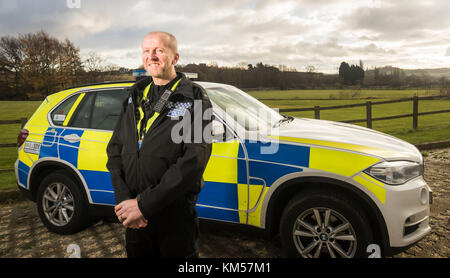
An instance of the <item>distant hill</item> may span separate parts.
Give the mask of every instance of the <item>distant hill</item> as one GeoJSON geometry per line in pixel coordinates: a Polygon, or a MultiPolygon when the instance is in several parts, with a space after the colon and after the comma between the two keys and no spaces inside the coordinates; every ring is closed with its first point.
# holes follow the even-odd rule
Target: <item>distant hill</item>
{"type": "MultiPolygon", "coordinates": [[[[380,74],[392,74],[397,70],[401,70],[399,71],[407,76],[412,75],[421,76],[425,75],[434,78],[439,78],[443,77],[450,78],[450,68],[446,68],[424,69],[403,69],[395,67],[390,66],[387,66],[383,67],[377,68],[380,74]]],[[[366,74],[370,74],[369,75],[374,73],[374,69],[368,69],[370,70],[366,70],[366,74]]]]}

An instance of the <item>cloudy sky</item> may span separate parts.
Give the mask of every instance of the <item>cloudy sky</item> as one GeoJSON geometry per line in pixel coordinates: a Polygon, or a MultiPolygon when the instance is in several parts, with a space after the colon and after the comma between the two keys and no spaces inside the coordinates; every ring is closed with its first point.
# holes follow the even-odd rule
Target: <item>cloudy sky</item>
{"type": "Polygon", "coordinates": [[[0,0],[0,36],[23,34],[43,30],[60,39],[68,38],[79,48],[83,57],[93,50],[113,64],[133,68],[140,66],[141,42],[146,33],[152,30],[164,30],[172,33],[178,38],[181,64],[214,62],[224,66],[234,66],[241,63],[284,65],[304,71],[306,65],[312,65],[320,72],[335,73],[343,60],[355,65],[362,59],[366,68],[389,65],[405,68],[429,68],[450,67],[450,0],[205,0],[171,1],[167,0],[127,1],[103,0],[0,0]]]}

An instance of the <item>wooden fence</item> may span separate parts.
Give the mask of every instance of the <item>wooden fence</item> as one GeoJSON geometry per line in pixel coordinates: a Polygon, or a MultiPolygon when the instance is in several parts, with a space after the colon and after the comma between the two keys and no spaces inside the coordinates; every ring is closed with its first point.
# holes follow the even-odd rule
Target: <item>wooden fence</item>
{"type": "Polygon", "coordinates": [[[443,96],[437,96],[421,97],[416,96],[409,98],[405,98],[394,100],[374,102],[368,101],[365,103],[354,104],[338,106],[329,106],[325,107],[315,106],[311,108],[300,108],[284,109],[280,109],[279,112],[289,112],[310,111],[314,111],[314,119],[320,119],[320,111],[325,110],[339,109],[357,107],[366,107],[366,119],[358,119],[342,121],[341,122],[349,123],[353,123],[366,122],[366,127],[372,128],[372,122],[375,121],[388,120],[409,117],[413,117],[413,129],[417,130],[418,124],[418,117],[421,115],[426,115],[444,113],[450,112],[450,109],[434,111],[424,112],[419,113],[418,110],[419,104],[419,100],[443,99],[443,96]],[[378,105],[392,103],[406,102],[409,101],[413,101],[412,113],[385,117],[372,118],[372,105],[378,105]]]}
{"type": "MultiPolygon", "coordinates": [[[[349,108],[366,106],[366,119],[358,119],[342,121],[340,122],[351,123],[367,122],[366,123],[367,128],[372,128],[372,122],[375,121],[388,120],[409,117],[413,117],[413,128],[417,130],[418,124],[418,117],[422,115],[426,115],[444,113],[450,112],[450,109],[434,111],[424,112],[418,113],[419,100],[443,99],[443,96],[437,96],[421,97],[415,96],[411,98],[405,98],[394,100],[374,102],[368,101],[365,103],[336,106],[329,106],[325,107],[315,106],[311,108],[303,108],[281,109],[278,112],[289,112],[310,111],[314,111],[314,119],[320,119],[320,111],[327,110],[349,108]],[[412,113],[393,116],[372,118],[372,106],[375,105],[387,104],[392,103],[406,102],[408,101],[413,101],[412,113]]],[[[11,124],[16,124],[20,123],[22,128],[27,123],[27,118],[22,118],[17,120],[0,120],[0,125],[11,124]]],[[[18,143],[0,143],[0,148],[16,147],[18,143]]],[[[0,169],[0,173],[14,171],[14,169],[0,169]]]]}
{"type": "MultiPolygon", "coordinates": [[[[27,118],[20,118],[22,119],[12,120],[0,120],[0,125],[13,124],[21,124],[21,128],[23,128],[27,121],[27,118]]],[[[17,143],[0,143],[0,148],[17,147],[17,143]]],[[[14,171],[14,169],[0,169],[0,173],[10,172],[14,171]]]]}

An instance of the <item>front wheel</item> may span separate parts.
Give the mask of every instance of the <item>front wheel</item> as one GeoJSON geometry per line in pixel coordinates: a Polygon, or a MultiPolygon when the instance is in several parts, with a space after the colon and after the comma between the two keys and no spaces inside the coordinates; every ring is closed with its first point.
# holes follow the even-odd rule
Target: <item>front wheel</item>
{"type": "Polygon", "coordinates": [[[282,215],[280,231],[281,235],[281,239],[288,256],[293,257],[316,258],[322,257],[335,258],[367,257],[366,249],[368,245],[372,243],[373,236],[370,227],[369,223],[359,207],[352,203],[350,199],[343,195],[321,192],[304,192],[291,200],[286,207],[282,215]]]}
{"type": "Polygon", "coordinates": [[[87,226],[90,222],[87,206],[82,192],[78,185],[62,171],[58,171],[49,175],[43,179],[39,187],[37,197],[37,206],[39,215],[44,225],[52,232],[60,234],[70,234],[78,232],[87,226]]]}

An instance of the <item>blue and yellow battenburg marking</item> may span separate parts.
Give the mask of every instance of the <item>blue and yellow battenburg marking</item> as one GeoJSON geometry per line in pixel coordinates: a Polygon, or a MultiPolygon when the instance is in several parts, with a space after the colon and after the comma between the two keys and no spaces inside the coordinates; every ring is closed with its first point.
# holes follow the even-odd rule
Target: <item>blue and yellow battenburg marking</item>
{"type": "MultiPolygon", "coordinates": [[[[366,188],[384,205],[386,198],[386,191],[383,184],[365,174],[359,172],[380,161],[376,155],[386,154],[387,150],[383,150],[354,145],[289,137],[277,137],[278,141],[277,151],[273,154],[264,154],[261,148],[268,147],[267,143],[245,141],[242,145],[239,140],[213,144],[212,155],[204,173],[205,185],[199,196],[197,210],[200,217],[259,226],[261,222],[263,201],[269,188],[280,178],[289,174],[302,172],[304,168],[315,169],[351,178],[366,188]]],[[[19,152],[18,171],[19,183],[27,189],[30,168],[38,159],[53,158],[64,160],[80,172],[85,183],[92,203],[115,205],[114,191],[106,164],[107,160],[106,147],[113,133],[90,130],[73,129],[65,127],[49,128],[45,116],[53,106],[41,105],[39,113],[34,115],[26,126],[31,131],[27,141],[41,143],[39,153],[25,152],[23,147],[19,152]],[[81,140],[72,140],[70,135],[75,135],[81,140]]],[[[188,108],[188,104],[177,104],[172,107],[173,115],[181,115],[188,108]]],[[[69,113],[64,123],[68,124],[77,104],[79,104],[85,94],[81,94],[69,113]]],[[[72,92],[68,91],[61,95],[49,97],[49,101],[57,103],[72,92]]]]}
{"type": "Polygon", "coordinates": [[[20,183],[26,188],[28,188],[28,183],[27,181],[30,168],[33,163],[39,159],[48,158],[54,158],[66,161],[79,171],[83,178],[89,191],[89,194],[93,203],[114,205],[115,203],[113,186],[112,187],[110,174],[106,167],[107,157],[106,148],[112,134],[98,131],[72,129],[68,128],[53,128],[49,127],[42,136],[40,151],[39,155],[26,154],[23,149],[19,153],[18,174],[20,183]],[[72,142],[65,140],[64,135],[75,135],[80,137],[80,141],[72,142]]]}
{"type": "Polygon", "coordinates": [[[259,226],[261,219],[261,211],[262,201],[269,187],[279,178],[290,173],[301,172],[300,166],[307,167],[309,158],[309,149],[285,144],[280,144],[276,155],[270,154],[261,154],[261,149],[265,144],[258,142],[244,142],[248,157],[248,165],[243,147],[237,139],[233,141],[213,144],[212,154],[204,174],[205,185],[200,194],[197,205],[197,210],[200,217],[254,225],[259,226]],[[290,164],[298,166],[283,165],[290,164]]]}
{"type": "MultiPolygon", "coordinates": [[[[67,90],[48,96],[34,113],[24,128],[29,130],[29,135],[23,146],[19,149],[18,166],[18,181],[21,186],[27,189],[29,188],[28,181],[30,170],[34,163],[40,159],[52,158],[57,159],[64,160],[80,172],[89,192],[87,192],[90,196],[93,203],[115,205],[114,193],[109,172],[106,167],[107,156],[106,152],[106,148],[112,134],[109,132],[73,129],[64,127],[68,124],[75,110],[85,95],[85,93],[80,93],[78,97],[65,119],[62,127],[49,127],[47,116],[51,109],[68,97],[82,88],[76,88],[67,90]],[[39,146],[37,154],[26,150],[25,146],[27,142],[31,142],[39,146]],[[70,137],[63,138],[67,135],[76,135],[81,140],[70,140],[70,137]]],[[[88,87],[93,89],[102,88],[116,87],[115,83],[88,87]]],[[[123,86],[130,86],[134,83],[127,83],[123,86]]]]}

